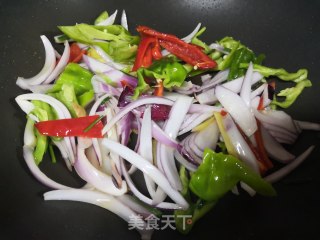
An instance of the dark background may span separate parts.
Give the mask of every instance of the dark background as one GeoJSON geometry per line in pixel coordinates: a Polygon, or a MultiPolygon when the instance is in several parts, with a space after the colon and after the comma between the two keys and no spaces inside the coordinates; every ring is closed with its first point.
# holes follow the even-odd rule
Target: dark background
{"type": "MultiPolygon", "coordinates": [[[[199,21],[208,29],[201,38],[209,43],[228,35],[238,39],[258,53],[265,53],[267,57],[265,63],[272,67],[282,67],[291,72],[303,67],[309,69],[309,79],[315,84],[312,88],[306,89],[293,106],[287,111],[296,119],[320,122],[319,94],[320,62],[319,58],[320,28],[320,1],[237,1],[233,0],[207,1],[201,0],[167,1],[76,0],[70,1],[10,0],[0,0],[0,87],[1,95],[0,108],[2,112],[0,117],[1,135],[0,174],[0,239],[139,239],[137,231],[129,231],[126,223],[116,216],[98,207],[76,202],[43,202],[42,194],[49,190],[36,181],[29,172],[22,157],[23,133],[25,117],[14,101],[15,96],[24,92],[14,84],[18,76],[31,77],[40,70],[44,62],[44,51],[39,35],[46,34],[51,40],[54,35],[58,34],[57,25],[71,25],[82,22],[91,23],[104,9],[112,13],[115,9],[126,10],[131,32],[139,24],[150,26],[160,31],[173,33],[181,37],[190,33],[199,21]]],[[[153,239],[307,239],[318,235],[320,210],[319,176],[320,166],[320,137],[318,132],[303,132],[298,142],[289,149],[298,155],[311,144],[315,144],[316,148],[311,156],[295,171],[275,186],[279,196],[274,198],[250,197],[245,193],[240,196],[229,194],[219,202],[215,208],[197,224],[191,233],[186,237],[175,231],[156,231],[153,239]]],[[[63,163],[52,165],[47,158],[41,166],[48,175],[63,183],[73,186],[81,186],[80,181],[72,175],[67,177],[63,163]]]]}

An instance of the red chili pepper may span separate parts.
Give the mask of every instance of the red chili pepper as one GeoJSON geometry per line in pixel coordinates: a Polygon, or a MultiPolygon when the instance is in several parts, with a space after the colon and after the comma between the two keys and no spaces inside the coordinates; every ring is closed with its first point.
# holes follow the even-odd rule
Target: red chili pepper
{"type": "MultiPolygon", "coordinates": [[[[256,140],[257,142],[257,147],[254,146],[252,142],[242,130],[237,124],[237,126],[239,131],[246,142],[252,151],[255,156],[256,157],[260,172],[262,175],[268,170],[273,167],[272,163],[271,162],[267,156],[266,152],[265,152],[261,134],[261,132],[262,131],[258,130],[254,133],[254,137],[255,136],[260,134],[256,140]]],[[[259,126],[258,120],[257,122],[258,126],[259,126]]]]}
{"type": "Polygon", "coordinates": [[[257,120],[257,124],[258,128],[256,132],[254,133],[254,137],[256,141],[257,145],[257,150],[259,154],[260,158],[264,165],[266,169],[267,170],[272,168],[273,167],[273,163],[270,160],[265,149],[261,132],[261,124],[259,120],[257,120]]]}
{"type": "Polygon", "coordinates": [[[154,43],[155,39],[156,38],[148,37],[142,37],[141,41],[138,47],[137,53],[134,65],[132,69],[132,71],[136,71],[138,69],[143,66],[146,67],[148,66],[144,66],[144,59],[147,53],[148,49],[152,48],[151,47],[151,44],[154,43]]]}
{"type": "Polygon", "coordinates": [[[71,43],[70,49],[70,53],[69,62],[77,63],[78,62],[81,60],[83,55],[86,54],[86,50],[81,50],[77,43],[73,43],[72,45],[71,43]]]}
{"type": "Polygon", "coordinates": [[[257,110],[263,110],[264,106],[263,100],[264,102],[263,96],[261,96],[259,100],[259,104],[258,105],[257,110]]]}
{"type": "Polygon", "coordinates": [[[222,110],[220,112],[221,116],[226,116],[228,113],[226,111],[222,110]]]}
{"type": "Polygon", "coordinates": [[[153,59],[152,52],[152,46],[150,45],[146,50],[142,63],[142,66],[147,68],[148,67],[152,64],[152,57],[153,59]]]}
{"type": "Polygon", "coordinates": [[[156,39],[153,47],[152,48],[152,57],[156,60],[158,60],[162,58],[161,48],[159,43],[158,39],[156,39]]]}
{"type": "Polygon", "coordinates": [[[129,89],[134,90],[134,87],[130,85],[127,81],[123,80],[120,81],[120,82],[123,88],[128,87],[129,89]]]}
{"type": "Polygon", "coordinates": [[[94,138],[103,138],[102,133],[103,125],[101,121],[100,121],[93,125],[91,129],[87,131],[84,130],[96,121],[100,117],[97,115],[89,116],[76,118],[64,119],[44,121],[36,123],[35,126],[40,133],[47,136],[64,137],[69,137],[74,136],[94,138]]]}
{"type": "Polygon", "coordinates": [[[174,35],[158,32],[148,27],[144,26],[139,26],[137,29],[138,32],[144,36],[147,36],[159,39],[159,42],[162,47],[166,49],[171,53],[175,55],[182,60],[188,63],[201,69],[210,69],[216,67],[216,62],[210,58],[201,50],[196,46],[185,42],[174,35]]]}

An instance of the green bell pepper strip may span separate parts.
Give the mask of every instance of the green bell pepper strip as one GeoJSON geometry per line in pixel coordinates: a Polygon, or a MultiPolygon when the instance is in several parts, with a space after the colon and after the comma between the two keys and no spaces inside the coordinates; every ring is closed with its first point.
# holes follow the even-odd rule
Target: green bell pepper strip
{"type": "Polygon", "coordinates": [[[132,36],[125,28],[120,25],[97,26],[85,24],[78,24],[73,26],[59,26],[58,28],[66,35],[70,38],[78,42],[90,45],[100,46],[114,61],[128,64],[132,64],[137,50],[137,45],[139,42],[139,36],[132,36]]]}
{"type": "Polygon", "coordinates": [[[48,92],[49,93],[54,93],[62,90],[62,85],[67,84],[73,85],[76,96],[82,95],[88,91],[93,90],[92,84],[91,83],[91,79],[93,75],[89,70],[82,68],[79,64],[73,63],[69,63],[56,81],[54,85],[48,92]]]}
{"type": "MultiPolygon", "coordinates": [[[[311,81],[307,79],[308,77],[308,69],[300,69],[294,73],[288,73],[285,69],[281,68],[277,69],[267,67],[257,64],[253,64],[254,70],[259,72],[265,77],[275,76],[284,81],[291,81],[296,83],[296,86],[284,89],[280,91],[277,95],[279,97],[285,97],[285,100],[279,102],[275,97],[271,104],[274,109],[278,105],[283,108],[287,108],[291,106],[302,92],[304,88],[313,86],[312,85],[311,81]]],[[[240,68],[247,68],[248,64],[244,63],[240,63],[240,68]]]]}
{"type": "MultiPolygon", "coordinates": [[[[307,79],[308,75],[308,70],[306,69],[299,69],[297,72],[293,73],[288,73],[285,69],[281,68],[277,69],[267,67],[257,64],[253,64],[253,66],[254,70],[259,72],[260,73],[265,77],[275,76],[282,80],[287,81],[292,81],[297,83],[306,79],[307,79]]],[[[239,68],[243,68],[247,69],[249,65],[248,63],[241,63],[239,68]]]]}
{"type": "Polygon", "coordinates": [[[81,67],[77,64],[73,63],[69,63],[59,77],[52,88],[46,94],[53,96],[66,105],[72,116],[73,117],[78,117],[85,116],[85,111],[84,107],[88,105],[94,98],[94,93],[91,81],[93,74],[89,71],[81,67]]]}
{"type": "Polygon", "coordinates": [[[279,101],[275,99],[271,102],[271,105],[275,105],[283,108],[287,108],[291,106],[297,98],[302,92],[305,87],[311,87],[312,85],[311,81],[306,79],[305,80],[298,82],[295,87],[287,88],[281,91],[276,95],[280,97],[285,97],[285,100],[281,101],[279,101]]]}
{"type": "Polygon", "coordinates": [[[99,23],[104,21],[105,20],[109,17],[109,15],[107,11],[103,11],[95,20],[94,23],[95,25],[99,24],[99,23]]]}
{"type": "Polygon", "coordinates": [[[179,232],[186,234],[190,231],[196,222],[209,211],[211,210],[216,203],[215,201],[213,202],[208,202],[201,199],[197,199],[195,203],[192,201],[189,188],[189,179],[185,167],[181,166],[179,171],[182,184],[183,187],[181,193],[183,197],[187,200],[189,204],[189,208],[185,210],[176,210],[174,211],[175,221],[176,226],[179,232]]]}
{"type": "MultiPolygon", "coordinates": [[[[56,119],[56,115],[52,108],[51,109],[50,105],[44,102],[36,100],[31,101],[35,107],[30,113],[31,114],[35,115],[40,121],[44,121],[56,119]]],[[[35,147],[33,154],[36,164],[39,165],[43,159],[43,157],[48,147],[48,141],[49,141],[48,137],[41,134],[40,134],[38,130],[34,127],[34,131],[35,136],[36,140],[35,147]]],[[[26,124],[31,124],[34,126],[35,122],[30,118],[28,116],[28,123],[26,124]]]]}
{"type": "Polygon", "coordinates": [[[163,59],[152,62],[154,63],[148,68],[139,68],[137,72],[138,82],[137,86],[134,91],[134,94],[133,98],[135,99],[143,92],[144,92],[151,87],[145,82],[145,78],[154,79],[161,79],[165,88],[170,88],[174,86],[181,86],[186,78],[188,73],[185,67],[180,63],[169,58],[163,58],[163,59]]]}
{"type": "Polygon", "coordinates": [[[204,28],[201,28],[193,38],[192,37],[191,43],[200,47],[203,48],[205,53],[208,54],[211,52],[212,52],[212,50],[205,42],[201,41],[198,37],[204,33],[206,29],[206,27],[202,27],[204,28]]]}
{"type": "Polygon", "coordinates": [[[239,67],[240,63],[248,63],[254,60],[255,56],[253,52],[247,48],[241,48],[239,49],[238,49],[234,52],[233,61],[231,62],[230,69],[228,77],[228,80],[232,80],[242,76],[245,74],[246,70],[244,69],[240,69],[239,67]]]}
{"type": "MultiPolygon", "coordinates": [[[[65,105],[73,118],[85,116],[86,114],[84,107],[79,104],[77,97],[74,90],[74,86],[71,84],[63,84],[61,88],[61,91],[54,93],[49,93],[47,94],[57,99],[65,105]]],[[[94,91],[91,90],[86,93],[83,94],[89,94],[94,91]]],[[[91,99],[94,96],[90,96],[91,99]]]]}
{"type": "Polygon", "coordinates": [[[226,193],[230,190],[240,181],[245,183],[254,189],[254,190],[262,195],[271,196],[277,195],[271,184],[262,179],[261,177],[242,162],[233,156],[215,152],[209,149],[205,149],[203,157],[203,161],[197,170],[192,174],[189,186],[192,192],[202,199],[208,201],[216,201],[222,197],[226,193]]]}

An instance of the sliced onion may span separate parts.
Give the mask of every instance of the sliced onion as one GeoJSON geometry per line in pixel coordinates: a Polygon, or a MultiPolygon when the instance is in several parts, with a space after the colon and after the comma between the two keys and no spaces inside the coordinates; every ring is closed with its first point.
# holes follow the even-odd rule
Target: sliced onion
{"type": "Polygon", "coordinates": [[[65,139],[60,139],[62,140],[53,140],[53,142],[58,148],[62,156],[62,157],[64,160],[69,171],[72,171],[72,167],[71,163],[69,159],[71,159],[70,152],[69,150],[68,152],[68,147],[66,143],[65,139]]]}
{"type": "Polygon", "coordinates": [[[259,168],[257,160],[254,154],[245,140],[242,136],[233,120],[230,115],[231,114],[227,114],[227,115],[223,117],[223,123],[230,140],[240,159],[253,169],[256,173],[259,173],[259,168]]]}
{"type": "Polygon", "coordinates": [[[258,109],[260,102],[260,98],[261,97],[257,96],[252,99],[251,100],[250,106],[255,109],[258,109]]]}
{"type": "Polygon", "coordinates": [[[182,40],[188,43],[192,42],[191,41],[198,32],[200,30],[201,24],[202,23],[198,23],[196,27],[190,34],[185,37],[180,40],[182,40]]]}
{"type": "Polygon", "coordinates": [[[178,191],[174,190],[171,186],[166,177],[154,166],[144,159],[138,154],[133,151],[127,147],[113,141],[105,138],[101,143],[108,149],[115,152],[142,171],[142,172],[147,174],[151,179],[167,193],[169,197],[183,208],[188,208],[188,204],[178,191]]]}
{"type": "Polygon", "coordinates": [[[57,190],[44,193],[44,200],[48,201],[49,200],[62,200],[77,201],[92,204],[106,209],[114,213],[129,223],[131,221],[131,217],[135,215],[135,223],[142,227],[144,230],[137,229],[141,235],[141,239],[150,239],[153,231],[147,230],[147,226],[143,219],[133,211],[127,206],[117,199],[107,194],[92,190],[86,189],[73,189],[71,190],[57,190]]]}
{"type": "MultiPolygon", "coordinates": [[[[105,94],[96,100],[94,104],[91,108],[89,114],[91,116],[96,114],[98,110],[98,109],[101,105],[101,103],[108,97],[112,97],[108,94],[105,94]]],[[[102,165],[103,159],[102,155],[102,151],[100,147],[99,140],[97,138],[93,138],[92,141],[93,146],[95,150],[98,160],[100,165],[102,165]]]]}
{"type": "Polygon", "coordinates": [[[117,15],[118,10],[114,10],[116,11],[106,19],[105,20],[100,22],[97,24],[96,25],[100,26],[104,26],[113,25],[117,15]]]}
{"type": "Polygon", "coordinates": [[[290,173],[296,168],[310,155],[313,150],[315,146],[310,146],[308,149],[295,159],[290,163],[283,167],[279,170],[269,175],[264,178],[265,180],[271,183],[277,182],[278,181],[290,173]]]}
{"type": "Polygon", "coordinates": [[[193,172],[197,170],[197,166],[191,163],[184,158],[178,151],[174,151],[174,155],[176,160],[190,171],[193,172]]]}
{"type": "Polygon", "coordinates": [[[201,87],[198,85],[194,84],[190,81],[184,81],[182,85],[183,86],[177,87],[172,88],[177,92],[183,95],[190,95],[201,90],[201,87]]]}
{"type": "Polygon", "coordinates": [[[240,96],[248,107],[250,107],[251,99],[251,95],[250,97],[251,91],[252,80],[253,70],[253,65],[251,61],[249,64],[249,66],[245,75],[242,86],[240,92],[240,96]]]}
{"type": "Polygon", "coordinates": [[[283,163],[287,163],[293,160],[295,157],[294,155],[290,153],[280,144],[273,138],[263,126],[261,126],[261,132],[263,140],[264,145],[267,152],[269,156],[273,159],[283,163]]]}
{"type": "Polygon", "coordinates": [[[23,89],[29,89],[30,85],[38,85],[44,82],[49,75],[50,75],[54,68],[56,63],[55,51],[52,45],[46,36],[42,35],[41,34],[41,39],[43,43],[45,50],[45,62],[43,67],[39,73],[33,77],[27,79],[20,77],[17,78],[16,84],[23,89]]]}
{"type": "Polygon", "coordinates": [[[70,56],[70,49],[68,41],[65,41],[64,44],[65,48],[63,53],[58,63],[54,69],[51,73],[46,79],[43,83],[48,84],[50,83],[57,78],[64,69],[65,67],[68,63],[70,56]]]}
{"type": "Polygon", "coordinates": [[[195,145],[199,147],[200,150],[204,151],[205,148],[215,149],[219,138],[219,129],[217,125],[216,121],[214,121],[211,123],[205,128],[201,131],[197,132],[197,133],[194,140],[195,145]]]}
{"type": "Polygon", "coordinates": [[[127,67],[128,66],[118,63],[114,62],[110,56],[101,48],[98,46],[93,46],[93,47],[97,52],[102,59],[103,59],[106,64],[116,69],[121,70],[127,67]]]}
{"type": "Polygon", "coordinates": [[[261,95],[264,91],[266,86],[268,87],[268,85],[269,84],[265,83],[261,85],[253,91],[251,93],[250,98],[252,99],[256,97],[261,95]]]}
{"type": "Polygon", "coordinates": [[[85,154],[85,149],[91,146],[91,139],[78,138],[78,143],[79,141],[77,152],[77,160],[74,165],[75,169],[80,177],[86,181],[91,184],[97,189],[103,192],[116,196],[123,195],[127,190],[126,182],[122,182],[121,188],[117,188],[114,183],[111,176],[105,174],[99,170],[94,167],[88,160],[85,154]]]}
{"type": "MultiPolygon", "coordinates": [[[[202,154],[197,155],[194,151],[194,147],[190,142],[191,137],[188,137],[184,139],[182,143],[183,147],[182,151],[180,152],[185,153],[185,151],[188,155],[187,156],[191,158],[192,159],[191,162],[195,162],[197,164],[201,164],[202,160],[202,154]]],[[[187,154],[183,154],[185,155],[187,154]]]]}
{"type": "Polygon", "coordinates": [[[296,127],[297,125],[300,129],[307,130],[311,130],[320,131],[320,124],[316,123],[309,122],[305,121],[302,121],[294,120],[296,127]]]}
{"type": "Polygon", "coordinates": [[[125,10],[122,11],[121,20],[121,24],[127,31],[128,29],[128,25],[127,18],[125,10]]]}
{"type": "MultiPolygon", "coordinates": [[[[238,78],[227,82],[222,84],[222,86],[236,93],[239,93],[241,89],[243,83],[244,77],[240,77],[238,78]]],[[[253,72],[252,77],[252,85],[260,81],[263,77],[259,72],[253,72]]]]}
{"type": "Polygon", "coordinates": [[[190,131],[197,126],[209,118],[212,117],[213,114],[209,112],[210,113],[204,113],[202,114],[191,122],[190,124],[183,128],[179,130],[178,136],[179,135],[181,135],[190,131]]]}
{"type": "Polygon", "coordinates": [[[222,105],[231,115],[243,131],[247,136],[251,136],[257,129],[257,126],[255,118],[252,112],[248,107],[241,97],[235,93],[223,87],[217,85],[216,90],[216,95],[219,101],[222,105]]]}
{"type": "MultiPolygon", "coordinates": [[[[30,114],[28,113],[34,108],[30,108],[32,103],[27,103],[29,104],[25,105],[27,101],[33,100],[37,100],[45,102],[53,107],[57,114],[59,119],[71,118],[71,116],[67,108],[61,102],[54,98],[48,95],[43,94],[27,93],[28,94],[23,94],[16,97],[15,99],[17,103],[26,114],[30,114]],[[29,106],[26,110],[25,106],[29,106]]],[[[65,137],[64,139],[67,147],[68,153],[69,158],[70,156],[69,162],[70,160],[71,165],[73,165],[75,160],[75,141],[74,137],[65,137]]]]}
{"type": "MultiPolygon", "coordinates": [[[[33,155],[35,140],[36,139],[33,139],[34,141],[25,141],[25,145],[23,147],[23,154],[27,165],[31,172],[35,177],[37,179],[42,183],[47,186],[54,189],[68,189],[70,188],[66,186],[58,183],[54,181],[45,175],[39,168],[35,162],[34,156],[33,155]]],[[[24,135],[24,139],[28,139],[29,137],[28,136],[34,135],[33,132],[33,125],[31,125],[27,124],[26,126],[24,135]]]]}
{"type": "Polygon", "coordinates": [[[222,109],[222,107],[213,106],[202,104],[192,104],[189,109],[188,113],[205,113],[212,112],[210,113],[216,112],[220,112],[222,109]]]}
{"type": "MultiPolygon", "coordinates": [[[[164,128],[164,132],[168,134],[170,137],[174,139],[178,136],[179,130],[186,115],[192,103],[193,98],[189,97],[181,97],[176,101],[171,109],[169,117],[164,128]]],[[[157,160],[160,161],[163,168],[164,172],[168,179],[168,180],[173,187],[178,190],[182,189],[180,178],[175,164],[174,155],[174,149],[166,147],[162,145],[160,150],[161,158],[157,160]]]]}
{"type": "Polygon", "coordinates": [[[139,213],[140,214],[145,218],[151,215],[153,213],[151,212],[141,204],[139,204],[136,198],[128,194],[125,194],[116,198],[123,203],[123,204],[127,206],[135,212],[139,213]]]}
{"type": "Polygon", "coordinates": [[[181,130],[182,129],[188,126],[196,119],[200,116],[201,116],[201,113],[195,113],[191,114],[186,114],[186,117],[185,117],[181,126],[181,130]]]}
{"type": "Polygon", "coordinates": [[[132,102],[120,110],[117,114],[117,115],[112,118],[103,129],[102,132],[102,134],[104,134],[111,129],[113,125],[117,123],[121,118],[134,109],[143,105],[150,104],[158,104],[169,105],[173,105],[173,103],[171,100],[163,98],[157,97],[144,97],[132,102]]]}
{"type": "Polygon", "coordinates": [[[207,84],[202,85],[200,89],[203,91],[204,90],[209,89],[220,83],[225,81],[226,80],[227,80],[229,73],[229,69],[226,69],[226,70],[218,72],[211,80],[209,80],[206,82],[207,84]]]}
{"type": "Polygon", "coordinates": [[[224,47],[216,43],[213,43],[209,45],[209,48],[214,49],[218,51],[223,53],[224,54],[229,54],[229,52],[224,49],[224,47]]]}
{"type": "Polygon", "coordinates": [[[213,88],[196,95],[195,97],[201,105],[202,104],[213,104],[217,102],[218,100],[215,95],[215,88],[213,88]]]}
{"type": "MultiPolygon", "coordinates": [[[[140,139],[140,143],[138,152],[143,158],[147,160],[151,163],[153,164],[152,143],[152,126],[151,113],[151,109],[149,105],[145,110],[144,113],[141,126],[140,139]]],[[[155,184],[145,173],[144,175],[145,180],[147,188],[147,189],[152,199],[155,193],[155,184]]]]}
{"type": "Polygon", "coordinates": [[[253,109],[253,110],[255,117],[263,123],[271,125],[278,126],[279,128],[292,133],[296,136],[299,132],[299,130],[294,123],[293,119],[286,113],[284,111],[268,110],[259,111],[255,109],[253,109]]]}
{"type": "Polygon", "coordinates": [[[112,86],[105,83],[104,79],[97,75],[94,75],[91,79],[91,81],[95,94],[99,96],[106,93],[111,95],[119,97],[121,93],[117,88],[113,87],[112,86]]]}
{"type": "Polygon", "coordinates": [[[43,84],[39,85],[29,86],[29,90],[34,93],[39,93],[44,94],[50,90],[53,86],[52,84],[43,84]]]}
{"type": "Polygon", "coordinates": [[[83,56],[84,61],[90,70],[97,74],[101,75],[105,75],[118,87],[122,87],[121,82],[123,80],[124,80],[134,87],[137,85],[137,79],[122,72],[113,67],[99,61],[86,55],[83,56]]]}
{"type": "Polygon", "coordinates": [[[138,190],[134,184],[123,163],[121,166],[122,168],[123,175],[125,178],[127,182],[129,187],[132,192],[138,199],[147,204],[152,206],[156,206],[157,208],[170,209],[181,209],[181,206],[180,206],[176,204],[165,202],[156,202],[143,194],[138,190]]]}
{"type": "Polygon", "coordinates": [[[158,125],[158,124],[153,121],[152,122],[152,134],[153,138],[155,138],[158,142],[167,146],[170,147],[177,149],[179,147],[179,143],[175,140],[169,137],[158,125]]]}

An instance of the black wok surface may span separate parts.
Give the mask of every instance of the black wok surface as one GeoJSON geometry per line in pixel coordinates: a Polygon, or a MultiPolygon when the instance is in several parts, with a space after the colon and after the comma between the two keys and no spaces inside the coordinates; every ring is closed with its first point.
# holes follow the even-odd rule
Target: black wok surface
{"type": "MultiPolygon", "coordinates": [[[[42,185],[32,176],[27,168],[22,155],[23,131],[26,120],[24,114],[14,102],[15,96],[24,92],[14,84],[18,76],[31,77],[40,70],[44,62],[44,51],[39,35],[44,34],[51,38],[58,33],[57,25],[71,25],[82,22],[91,23],[100,12],[107,9],[111,14],[115,9],[126,10],[131,32],[139,24],[150,26],[160,31],[173,33],[181,37],[190,33],[199,21],[208,29],[202,37],[207,43],[229,35],[240,40],[256,52],[267,54],[265,65],[284,68],[291,72],[303,67],[309,69],[309,78],[313,83],[313,87],[305,90],[293,106],[286,111],[296,119],[320,122],[319,106],[320,78],[320,53],[319,49],[320,37],[320,2],[291,0],[280,1],[230,0],[182,0],[178,1],[106,0],[63,0],[59,1],[23,0],[0,0],[0,87],[1,95],[0,108],[2,112],[0,119],[1,132],[0,177],[0,239],[84,239],[139,239],[138,232],[128,229],[127,223],[103,209],[83,203],[55,201],[45,202],[42,196],[49,189],[42,185]]],[[[288,148],[297,155],[311,144],[315,144],[316,148],[312,154],[297,170],[275,185],[279,196],[273,198],[251,197],[244,193],[239,196],[229,194],[219,202],[211,212],[196,224],[193,230],[188,236],[184,236],[173,230],[156,230],[152,239],[310,239],[319,233],[320,199],[319,185],[320,172],[320,133],[306,131],[302,133],[297,143],[288,148]]],[[[80,188],[81,182],[74,175],[70,176],[61,161],[53,166],[47,158],[41,167],[49,176],[63,183],[80,188]]]]}

